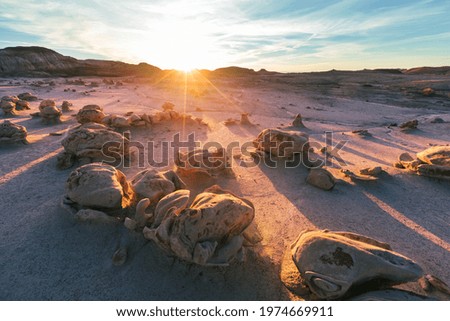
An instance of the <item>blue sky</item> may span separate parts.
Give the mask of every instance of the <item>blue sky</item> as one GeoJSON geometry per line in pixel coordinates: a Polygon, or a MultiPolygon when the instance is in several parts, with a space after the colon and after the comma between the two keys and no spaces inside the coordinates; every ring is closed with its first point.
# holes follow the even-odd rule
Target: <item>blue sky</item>
{"type": "Polygon", "coordinates": [[[268,0],[253,1],[241,0],[173,0],[130,0],[126,1],[102,0],[86,0],[70,1],[44,0],[34,1],[0,0],[0,48],[21,45],[40,45],[77,58],[94,58],[118,60],[135,63],[144,61],[162,68],[215,68],[233,65],[257,69],[263,68],[280,71],[315,71],[336,69],[389,68],[408,68],[416,66],[433,66],[450,65],[450,0],[401,1],[349,0],[336,1],[326,0],[305,1],[281,0],[276,1],[268,0]]]}

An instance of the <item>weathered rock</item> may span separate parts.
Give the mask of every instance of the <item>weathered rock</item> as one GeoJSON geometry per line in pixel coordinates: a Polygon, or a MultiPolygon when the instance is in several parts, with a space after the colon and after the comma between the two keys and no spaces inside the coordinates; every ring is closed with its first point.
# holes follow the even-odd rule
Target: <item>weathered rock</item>
{"type": "Polygon", "coordinates": [[[432,295],[442,300],[450,300],[450,287],[443,281],[435,276],[427,274],[420,278],[419,280],[419,284],[423,290],[427,293],[432,295]]]}
{"type": "Polygon", "coordinates": [[[394,164],[395,167],[400,168],[405,168],[423,176],[436,177],[434,178],[450,179],[450,146],[434,146],[416,154],[417,158],[413,158],[409,153],[402,153],[399,157],[398,162],[394,164]]]}
{"type": "Polygon", "coordinates": [[[56,107],[56,105],[55,101],[50,99],[45,99],[47,100],[42,100],[39,105],[39,110],[41,111],[44,109],[42,108],[49,107],[56,107]]]}
{"type": "Polygon", "coordinates": [[[25,127],[20,125],[15,124],[7,120],[4,120],[0,125],[0,142],[10,142],[12,143],[21,142],[24,144],[28,144],[27,137],[27,131],[25,127]]]}
{"type": "Polygon", "coordinates": [[[112,210],[123,210],[133,205],[135,200],[135,194],[123,173],[111,166],[98,163],[92,163],[80,167],[73,171],[69,176],[66,183],[66,191],[65,202],[78,210],[87,208],[101,211],[107,213],[112,210]]]}
{"type": "Polygon", "coordinates": [[[14,103],[18,103],[16,102],[20,100],[19,99],[17,96],[4,96],[0,99],[3,101],[9,101],[14,103]]]}
{"type": "Polygon", "coordinates": [[[354,130],[353,129],[352,134],[362,137],[369,137],[373,135],[367,130],[365,129],[361,129],[359,130],[354,130]]]}
{"type": "Polygon", "coordinates": [[[436,93],[435,92],[434,89],[433,89],[429,87],[425,88],[422,91],[422,95],[427,97],[432,96],[436,93]]]}
{"type": "Polygon", "coordinates": [[[336,184],[335,179],[332,174],[325,169],[323,168],[313,168],[315,169],[311,169],[306,180],[307,183],[314,186],[324,190],[330,190],[334,188],[335,184],[336,184]]]}
{"type": "Polygon", "coordinates": [[[15,116],[16,114],[16,105],[14,102],[5,100],[1,100],[0,104],[0,108],[2,109],[5,116],[15,116]]]}
{"type": "Polygon", "coordinates": [[[399,128],[404,131],[416,129],[418,125],[418,120],[411,120],[413,121],[408,121],[399,125],[399,128]]]}
{"type": "Polygon", "coordinates": [[[101,107],[97,105],[87,105],[80,109],[76,116],[77,121],[82,124],[85,123],[91,122],[102,123],[102,121],[105,116],[101,107]]]}
{"type": "Polygon", "coordinates": [[[111,127],[116,128],[126,128],[130,126],[130,122],[128,118],[123,116],[117,115],[107,115],[109,116],[105,116],[102,120],[103,123],[111,127]]]}
{"type": "MultiPolygon", "coordinates": [[[[61,143],[65,150],[65,152],[58,157],[58,167],[62,169],[71,167],[75,161],[83,159],[88,162],[102,161],[111,162],[117,162],[129,157],[129,140],[120,134],[108,129],[101,129],[90,128],[89,124],[85,124],[84,126],[71,130],[61,143]]],[[[97,124],[98,127],[103,125],[97,124]]]]}
{"type": "Polygon", "coordinates": [[[16,110],[29,110],[31,109],[30,106],[29,102],[24,100],[18,100],[16,103],[16,110]]]}
{"type": "Polygon", "coordinates": [[[162,106],[163,111],[172,111],[174,109],[175,105],[173,103],[169,102],[165,102],[162,106]]]}
{"type": "Polygon", "coordinates": [[[154,218],[152,224],[154,226],[159,226],[168,215],[173,212],[175,215],[179,215],[181,211],[187,207],[190,196],[190,190],[180,189],[167,195],[160,200],[157,204],[154,214],[154,218]]]}
{"type": "Polygon", "coordinates": [[[305,127],[303,123],[301,114],[299,113],[298,113],[293,121],[292,126],[294,127],[303,128],[305,127]]]}
{"type": "Polygon", "coordinates": [[[198,195],[189,208],[184,209],[185,201],[179,202],[180,198],[175,197],[172,203],[165,204],[163,208],[169,208],[168,213],[158,212],[164,217],[159,226],[154,225],[150,228],[146,227],[143,232],[145,237],[152,240],[171,254],[185,261],[202,265],[227,265],[241,253],[244,240],[243,233],[253,220],[254,214],[254,207],[250,201],[237,197],[228,192],[221,190],[217,185],[198,195]]]}
{"type": "Polygon", "coordinates": [[[59,123],[61,122],[61,118],[62,112],[55,106],[47,106],[40,108],[39,116],[41,117],[43,123],[45,124],[49,124],[54,123],[54,124],[59,123]]]}
{"type": "Polygon", "coordinates": [[[432,122],[430,123],[445,123],[444,119],[443,119],[440,117],[436,117],[430,121],[432,122]]]}
{"type": "Polygon", "coordinates": [[[186,186],[185,184],[174,171],[170,170],[169,171],[159,172],[154,169],[146,169],[136,174],[131,181],[132,186],[139,198],[147,198],[153,203],[158,201],[165,196],[177,190],[185,188],[186,186]]]}
{"type": "Polygon", "coordinates": [[[71,107],[74,105],[68,101],[63,101],[62,105],[61,106],[62,112],[69,112],[73,110],[69,107],[71,107]]]}
{"type": "Polygon", "coordinates": [[[450,168],[450,146],[434,146],[416,154],[417,158],[422,162],[428,164],[438,165],[445,166],[449,166],[450,168]]]}
{"type": "Polygon", "coordinates": [[[180,151],[174,161],[178,171],[182,174],[205,173],[210,176],[216,177],[219,176],[232,176],[233,174],[230,157],[222,147],[216,151],[212,151],[197,149],[187,152],[180,151]]]}
{"type": "Polygon", "coordinates": [[[253,143],[256,149],[269,153],[277,157],[286,157],[288,158],[293,157],[294,153],[307,153],[309,150],[309,136],[305,133],[294,131],[290,131],[272,128],[263,130],[257,137],[253,143]]]}
{"type": "Polygon", "coordinates": [[[117,249],[113,255],[112,260],[113,265],[118,266],[119,266],[123,265],[126,261],[128,256],[128,252],[126,248],[122,247],[122,248],[117,249]]]}
{"type": "Polygon", "coordinates": [[[240,124],[243,125],[252,125],[252,124],[249,119],[249,114],[247,113],[242,113],[241,115],[240,124]]]}
{"type": "Polygon", "coordinates": [[[128,120],[129,123],[133,125],[135,125],[133,124],[142,120],[142,119],[139,115],[132,113],[134,114],[129,115],[128,120]]]}
{"type": "Polygon", "coordinates": [[[18,98],[22,100],[29,101],[35,101],[39,99],[34,95],[28,92],[24,92],[26,93],[22,93],[18,95],[18,98]]]}
{"type": "Polygon", "coordinates": [[[316,296],[322,299],[339,299],[346,295],[350,288],[360,286],[370,280],[381,279],[392,284],[398,284],[416,280],[423,275],[422,269],[418,264],[396,252],[392,251],[388,245],[365,236],[346,232],[312,231],[308,230],[301,233],[297,240],[291,246],[292,257],[301,275],[303,281],[316,296]]]}
{"type": "Polygon", "coordinates": [[[375,176],[375,177],[380,175],[383,171],[381,167],[379,166],[375,166],[377,167],[373,167],[360,169],[360,174],[364,175],[375,176]]]}

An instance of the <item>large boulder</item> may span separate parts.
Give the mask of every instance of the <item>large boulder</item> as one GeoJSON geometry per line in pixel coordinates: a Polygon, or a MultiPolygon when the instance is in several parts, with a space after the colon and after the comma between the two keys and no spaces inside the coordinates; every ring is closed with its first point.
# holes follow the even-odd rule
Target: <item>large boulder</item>
{"type": "Polygon", "coordinates": [[[6,120],[0,124],[0,142],[13,142],[11,143],[21,142],[24,144],[28,144],[27,137],[27,129],[23,126],[15,124],[7,120],[6,120]]]}
{"type": "Polygon", "coordinates": [[[254,218],[254,208],[251,202],[221,189],[217,186],[213,186],[197,196],[190,206],[186,208],[189,191],[180,190],[168,195],[159,202],[155,214],[156,218],[151,228],[147,227],[143,231],[146,238],[152,240],[169,253],[185,261],[202,265],[227,265],[234,259],[242,256],[242,248],[245,240],[252,241],[261,239],[249,236],[246,232],[254,218]]]}
{"type": "Polygon", "coordinates": [[[293,157],[296,152],[302,154],[309,152],[309,137],[306,133],[270,128],[268,129],[264,129],[256,138],[253,143],[256,149],[270,154],[276,157],[284,157],[289,158],[293,157]]]}
{"type": "Polygon", "coordinates": [[[64,148],[64,152],[58,156],[58,167],[62,169],[69,168],[78,160],[87,163],[101,161],[112,162],[120,162],[129,157],[129,140],[120,134],[111,130],[104,128],[102,124],[97,124],[90,126],[92,124],[88,123],[80,127],[70,131],[67,136],[63,139],[61,143],[64,148]]]}
{"type": "Polygon", "coordinates": [[[40,108],[39,116],[41,117],[43,123],[45,124],[49,124],[54,123],[54,124],[62,122],[61,121],[61,117],[62,113],[56,106],[50,105],[40,108]]]}
{"type": "Polygon", "coordinates": [[[80,109],[76,116],[77,121],[82,124],[90,122],[102,123],[102,121],[105,116],[101,107],[97,105],[85,105],[84,107],[80,109]]]}
{"type": "Polygon", "coordinates": [[[126,209],[134,204],[135,196],[130,184],[128,183],[124,174],[112,166],[99,163],[93,163],[82,166],[71,172],[66,183],[66,189],[65,204],[69,204],[76,209],[91,209],[103,211],[107,213],[110,211],[126,209]]]}
{"type": "Polygon", "coordinates": [[[291,247],[292,258],[305,284],[320,299],[338,299],[344,297],[352,287],[361,286],[367,282],[377,279],[394,284],[398,284],[419,279],[423,274],[422,268],[410,259],[392,250],[388,244],[373,239],[362,235],[345,232],[334,232],[319,230],[308,230],[302,232],[291,247]]]}

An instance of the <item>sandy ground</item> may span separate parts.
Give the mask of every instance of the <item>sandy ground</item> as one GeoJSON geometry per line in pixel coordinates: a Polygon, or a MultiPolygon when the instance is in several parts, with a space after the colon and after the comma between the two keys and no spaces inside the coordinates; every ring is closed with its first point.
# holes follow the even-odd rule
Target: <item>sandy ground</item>
{"type": "MultiPolygon", "coordinates": [[[[200,142],[215,141],[225,146],[232,142],[249,143],[263,128],[289,126],[296,113],[302,113],[311,140],[324,144],[326,131],[333,132],[333,144],[347,141],[340,155],[351,171],[370,166],[382,166],[386,172],[376,182],[353,182],[344,176],[330,193],[304,183],[308,170],[301,166],[295,168],[271,167],[233,160],[236,179],[225,179],[213,182],[253,201],[256,211],[255,221],[263,237],[262,243],[248,251],[246,261],[226,268],[192,266],[168,257],[140,234],[127,231],[123,226],[75,222],[59,206],[66,179],[72,170],[56,170],[56,155],[61,149],[62,137],[47,135],[77,124],[73,116],[65,114],[61,125],[45,125],[28,114],[38,110],[39,101],[31,103],[32,111],[23,111],[9,120],[28,127],[30,145],[1,145],[0,152],[0,300],[284,300],[295,299],[280,281],[280,265],[285,251],[301,231],[307,228],[342,230],[360,233],[390,244],[395,250],[419,263],[425,271],[450,284],[450,182],[417,176],[391,166],[401,152],[418,152],[434,144],[448,144],[450,140],[450,81],[448,77],[432,75],[411,76],[382,73],[359,73],[331,72],[299,75],[290,74],[230,79],[205,79],[198,77],[176,75],[157,82],[143,79],[122,79],[124,86],[103,85],[102,79],[84,79],[99,82],[99,87],[79,86],[65,83],[65,79],[0,79],[0,96],[31,92],[41,99],[54,99],[59,106],[64,99],[73,102],[75,111],[87,104],[98,104],[104,107],[106,113],[147,112],[160,108],[165,101],[173,102],[177,111],[185,111],[208,122],[208,128],[200,126],[184,127],[159,125],[149,129],[132,129],[132,138],[139,141],[168,141],[178,131],[185,135],[194,132],[200,142]],[[116,249],[122,245],[129,249],[129,258],[123,266],[113,266],[111,259],[116,249]],[[223,121],[229,118],[239,119],[241,112],[249,112],[253,126],[224,126],[223,121]],[[407,134],[389,124],[419,119],[419,128],[407,134]],[[423,97],[419,91],[427,85],[437,89],[437,96],[423,97]],[[364,138],[350,134],[354,129],[368,129],[372,136],[364,138]],[[431,123],[435,117],[441,117],[446,123],[431,123]],[[39,80],[45,82],[39,87],[32,85],[39,80]],[[53,80],[56,86],[47,86],[53,80]]],[[[140,169],[135,158],[130,168],[121,168],[130,180],[140,169]]],[[[189,188],[199,190],[203,187],[190,182],[189,188]]],[[[154,153],[160,156],[161,144],[154,153]]],[[[407,289],[416,289],[416,284],[410,284],[407,289]]]]}

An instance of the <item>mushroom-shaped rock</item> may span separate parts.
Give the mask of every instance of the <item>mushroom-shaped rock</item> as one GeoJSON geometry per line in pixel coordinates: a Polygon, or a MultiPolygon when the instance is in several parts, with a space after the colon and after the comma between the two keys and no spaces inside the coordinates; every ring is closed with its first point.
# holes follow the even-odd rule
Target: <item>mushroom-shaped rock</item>
{"type": "MultiPolygon", "coordinates": [[[[159,225],[154,225],[150,228],[146,227],[143,232],[145,237],[152,240],[171,254],[185,261],[202,265],[227,265],[235,258],[242,254],[242,248],[244,241],[244,233],[254,218],[254,207],[250,201],[240,198],[228,192],[222,190],[216,185],[197,196],[189,208],[184,208],[185,202],[183,195],[175,197],[162,207],[167,211],[158,211],[158,215],[162,215],[163,217],[159,225]]],[[[166,198],[171,198],[170,193],[166,198]]]]}
{"type": "Polygon", "coordinates": [[[28,144],[27,137],[27,131],[25,127],[20,125],[15,124],[7,120],[6,120],[0,124],[0,142],[13,142],[11,143],[21,142],[24,144],[28,144]]]}
{"type": "Polygon", "coordinates": [[[36,101],[38,98],[34,95],[32,93],[26,92],[24,93],[22,93],[18,95],[18,98],[22,100],[29,101],[36,101]]]}
{"type": "Polygon", "coordinates": [[[102,211],[106,213],[116,213],[114,211],[127,209],[134,204],[135,199],[135,195],[124,174],[112,166],[99,163],[93,163],[79,167],[70,174],[66,183],[66,193],[64,202],[76,210],[85,209],[92,209],[102,211]]]}
{"type": "Polygon", "coordinates": [[[45,99],[47,100],[42,100],[39,105],[39,110],[41,111],[46,107],[56,107],[56,105],[55,101],[50,99],[45,99]]]}
{"type": "Polygon", "coordinates": [[[263,151],[277,157],[284,157],[288,158],[293,157],[295,153],[307,153],[309,150],[309,137],[307,134],[299,132],[271,128],[269,129],[264,129],[253,142],[253,143],[257,150],[263,151]]]}
{"type": "Polygon", "coordinates": [[[41,117],[43,123],[47,124],[54,123],[59,123],[61,122],[61,118],[62,112],[55,106],[46,106],[42,108],[40,108],[39,116],[41,117]]]}
{"type": "Polygon", "coordinates": [[[31,109],[30,106],[29,102],[25,100],[18,100],[16,103],[16,110],[29,110],[31,109]]]}
{"type": "Polygon", "coordinates": [[[154,169],[146,169],[136,174],[131,181],[131,183],[139,198],[148,198],[152,202],[156,202],[165,196],[177,190],[185,188],[186,186],[185,184],[174,171],[170,170],[169,171],[159,172],[154,169]]]}
{"type": "Polygon", "coordinates": [[[58,156],[58,167],[62,169],[69,168],[73,165],[76,160],[82,160],[85,162],[92,162],[99,161],[114,162],[121,161],[129,156],[129,140],[120,134],[108,129],[98,129],[86,127],[87,123],[85,125],[70,131],[66,137],[61,142],[65,150],[62,154],[58,156]]]}
{"type": "Polygon", "coordinates": [[[314,168],[312,169],[311,169],[306,180],[307,183],[314,186],[324,190],[332,190],[336,183],[334,177],[330,172],[323,168],[314,168]]]}
{"type": "Polygon", "coordinates": [[[396,284],[417,280],[423,275],[422,268],[410,259],[395,252],[386,244],[362,235],[344,232],[314,231],[308,230],[302,232],[291,247],[292,258],[301,275],[302,279],[311,291],[318,297],[322,299],[338,299],[346,295],[351,287],[356,287],[369,281],[377,279],[396,284]]]}
{"type": "Polygon", "coordinates": [[[105,116],[101,107],[97,105],[87,105],[80,109],[76,116],[77,121],[82,124],[84,123],[91,122],[102,123],[102,121],[105,116]]]}
{"type": "Polygon", "coordinates": [[[0,104],[0,108],[2,109],[5,116],[12,116],[16,115],[16,105],[14,102],[5,100],[1,100],[0,104]]]}
{"type": "Polygon", "coordinates": [[[178,170],[181,174],[198,173],[205,173],[211,176],[232,176],[233,174],[231,164],[231,159],[224,148],[217,149],[219,150],[212,151],[201,149],[197,149],[187,152],[179,152],[176,159],[174,160],[178,170]]]}

